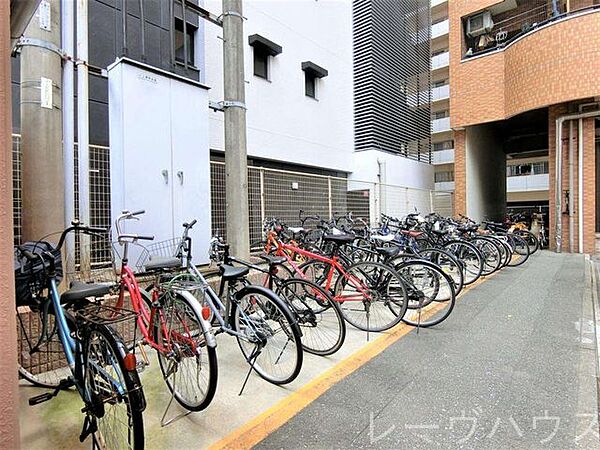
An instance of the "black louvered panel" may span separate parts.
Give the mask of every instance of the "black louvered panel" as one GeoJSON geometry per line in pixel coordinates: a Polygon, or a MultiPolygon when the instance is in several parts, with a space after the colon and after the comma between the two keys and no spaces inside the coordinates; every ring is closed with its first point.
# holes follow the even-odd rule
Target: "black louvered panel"
{"type": "Polygon", "coordinates": [[[430,81],[430,29],[431,25],[429,0],[353,0],[354,95],[355,137],[355,147],[357,151],[380,150],[402,155],[409,158],[429,163],[431,150],[430,81]]]}

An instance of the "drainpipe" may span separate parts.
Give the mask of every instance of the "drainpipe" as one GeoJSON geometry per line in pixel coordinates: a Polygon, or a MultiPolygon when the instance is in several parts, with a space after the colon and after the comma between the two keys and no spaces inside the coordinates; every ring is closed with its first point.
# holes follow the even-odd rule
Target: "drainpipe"
{"type": "Polygon", "coordinates": [[[553,17],[555,17],[559,15],[558,2],[558,0],[552,0],[552,5],[553,17]]]}
{"type": "MultiPolygon", "coordinates": [[[[555,232],[556,252],[561,254],[562,246],[562,127],[565,121],[589,118],[594,117],[600,117],[600,110],[583,113],[579,113],[566,115],[558,117],[555,123],[556,135],[556,139],[555,143],[556,151],[555,196],[555,232]]],[[[579,213],[581,216],[581,211],[579,213]]]]}
{"type": "MultiPolygon", "coordinates": [[[[65,187],[64,192],[65,214],[65,223],[67,227],[75,217],[74,206],[74,66],[73,62],[74,48],[74,28],[75,6],[73,0],[61,0],[62,48],[67,56],[63,61],[62,105],[63,109],[62,121],[63,135],[63,158],[65,187]]],[[[65,255],[72,255],[74,250],[74,234],[68,233],[65,243],[65,255]]],[[[73,273],[72,267],[67,267],[66,273],[73,273]]],[[[66,258],[67,265],[71,263],[72,258],[66,258]]]]}
{"type": "Polygon", "coordinates": [[[584,150],[583,141],[583,119],[579,118],[579,123],[578,146],[578,245],[579,253],[583,253],[583,148],[584,150]]]}
{"type": "MultiPolygon", "coordinates": [[[[78,152],[79,218],[82,223],[90,226],[89,197],[89,107],[88,52],[88,0],[77,0],[77,85],[77,110],[78,152]]],[[[81,234],[80,245],[80,261],[83,272],[89,268],[89,238],[81,234]]]]}
{"type": "Polygon", "coordinates": [[[386,164],[385,160],[380,160],[378,157],[377,161],[378,165],[378,175],[380,186],[380,213],[388,214],[386,207],[386,185],[385,187],[386,179],[386,164]]]}
{"type": "Polygon", "coordinates": [[[574,170],[574,151],[573,140],[574,132],[573,121],[569,121],[569,160],[568,164],[569,176],[568,184],[569,200],[568,210],[569,220],[569,251],[573,254],[574,248],[574,205],[573,198],[574,170]]]}

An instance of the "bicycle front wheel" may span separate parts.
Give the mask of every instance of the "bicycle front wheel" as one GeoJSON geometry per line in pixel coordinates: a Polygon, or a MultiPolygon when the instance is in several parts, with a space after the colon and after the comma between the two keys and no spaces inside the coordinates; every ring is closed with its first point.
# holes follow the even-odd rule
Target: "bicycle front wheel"
{"type": "Polygon", "coordinates": [[[237,333],[236,337],[241,350],[246,360],[261,377],[273,384],[280,385],[292,382],[299,374],[303,360],[303,353],[300,330],[298,325],[291,312],[279,297],[271,290],[258,286],[251,285],[243,288],[237,292],[232,303],[232,323],[237,333]]]}
{"type": "Polygon", "coordinates": [[[339,307],[332,299],[330,295],[321,287],[307,280],[296,278],[288,278],[277,286],[276,293],[285,301],[296,316],[301,332],[302,346],[307,352],[322,356],[331,355],[340,349],[345,339],[346,329],[345,322],[339,307]]]}
{"type": "Polygon", "coordinates": [[[199,411],[205,409],[211,402],[216,392],[218,373],[216,350],[214,346],[207,345],[205,334],[204,323],[200,315],[201,308],[196,299],[191,300],[180,294],[167,293],[161,300],[164,304],[162,309],[164,321],[157,323],[154,331],[155,335],[155,342],[162,346],[166,351],[158,351],[158,358],[161,371],[165,382],[177,401],[185,408],[191,411],[199,411]]]}
{"type": "Polygon", "coordinates": [[[145,401],[140,381],[137,372],[125,370],[124,356],[127,352],[124,344],[114,331],[106,326],[94,326],[87,337],[84,344],[86,350],[84,387],[89,403],[88,412],[96,422],[97,430],[93,434],[94,443],[96,447],[103,449],[144,449],[144,437],[142,413],[145,407],[145,401]]]}
{"type": "Polygon", "coordinates": [[[408,305],[405,286],[399,274],[392,268],[384,264],[373,262],[363,262],[352,265],[339,275],[335,285],[335,295],[334,300],[340,304],[340,308],[346,321],[360,330],[374,332],[384,331],[399,323],[406,312],[408,305]]]}

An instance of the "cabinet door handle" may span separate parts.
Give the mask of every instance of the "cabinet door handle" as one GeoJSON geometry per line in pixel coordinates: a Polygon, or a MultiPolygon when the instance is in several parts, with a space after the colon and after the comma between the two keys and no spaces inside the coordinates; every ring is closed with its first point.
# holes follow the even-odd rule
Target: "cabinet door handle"
{"type": "Polygon", "coordinates": [[[169,173],[167,169],[163,169],[161,172],[162,175],[164,179],[165,184],[168,184],[169,180],[169,173]]]}
{"type": "Polygon", "coordinates": [[[183,185],[184,179],[184,174],[181,170],[177,172],[177,176],[179,180],[181,185],[183,185]]]}

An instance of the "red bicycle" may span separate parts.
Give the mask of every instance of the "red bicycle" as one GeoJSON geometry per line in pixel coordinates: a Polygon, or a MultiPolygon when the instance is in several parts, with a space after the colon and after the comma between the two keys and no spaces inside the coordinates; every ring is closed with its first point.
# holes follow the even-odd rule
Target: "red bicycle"
{"type": "Polygon", "coordinates": [[[274,229],[269,229],[265,249],[267,254],[272,253],[284,257],[297,275],[321,285],[332,294],[334,301],[338,302],[343,315],[346,321],[360,330],[377,332],[387,330],[401,321],[408,309],[407,293],[403,280],[393,268],[380,263],[368,261],[349,264],[339,258],[339,247],[351,243],[355,238],[351,235],[324,235],[323,240],[331,244],[331,255],[325,256],[282,241],[274,229]],[[297,260],[298,255],[308,259],[306,263],[298,265],[297,260]]]}
{"type": "Polygon", "coordinates": [[[205,318],[208,314],[190,291],[198,287],[196,281],[191,280],[188,274],[172,275],[171,270],[181,268],[181,260],[177,258],[155,258],[145,266],[145,271],[156,274],[150,295],[140,288],[133,271],[128,265],[129,244],[134,244],[141,240],[153,240],[153,236],[143,236],[122,232],[121,221],[137,219],[144,211],[131,212],[125,211],[115,220],[119,244],[123,246],[123,254],[121,260],[120,285],[119,296],[116,307],[121,309],[129,298],[132,308],[137,314],[137,323],[142,338],[137,344],[146,363],[148,359],[142,344],[147,344],[157,351],[159,363],[163,377],[173,397],[184,407],[190,411],[200,411],[208,406],[215,394],[218,376],[215,338],[212,334],[210,325],[205,318]]]}

